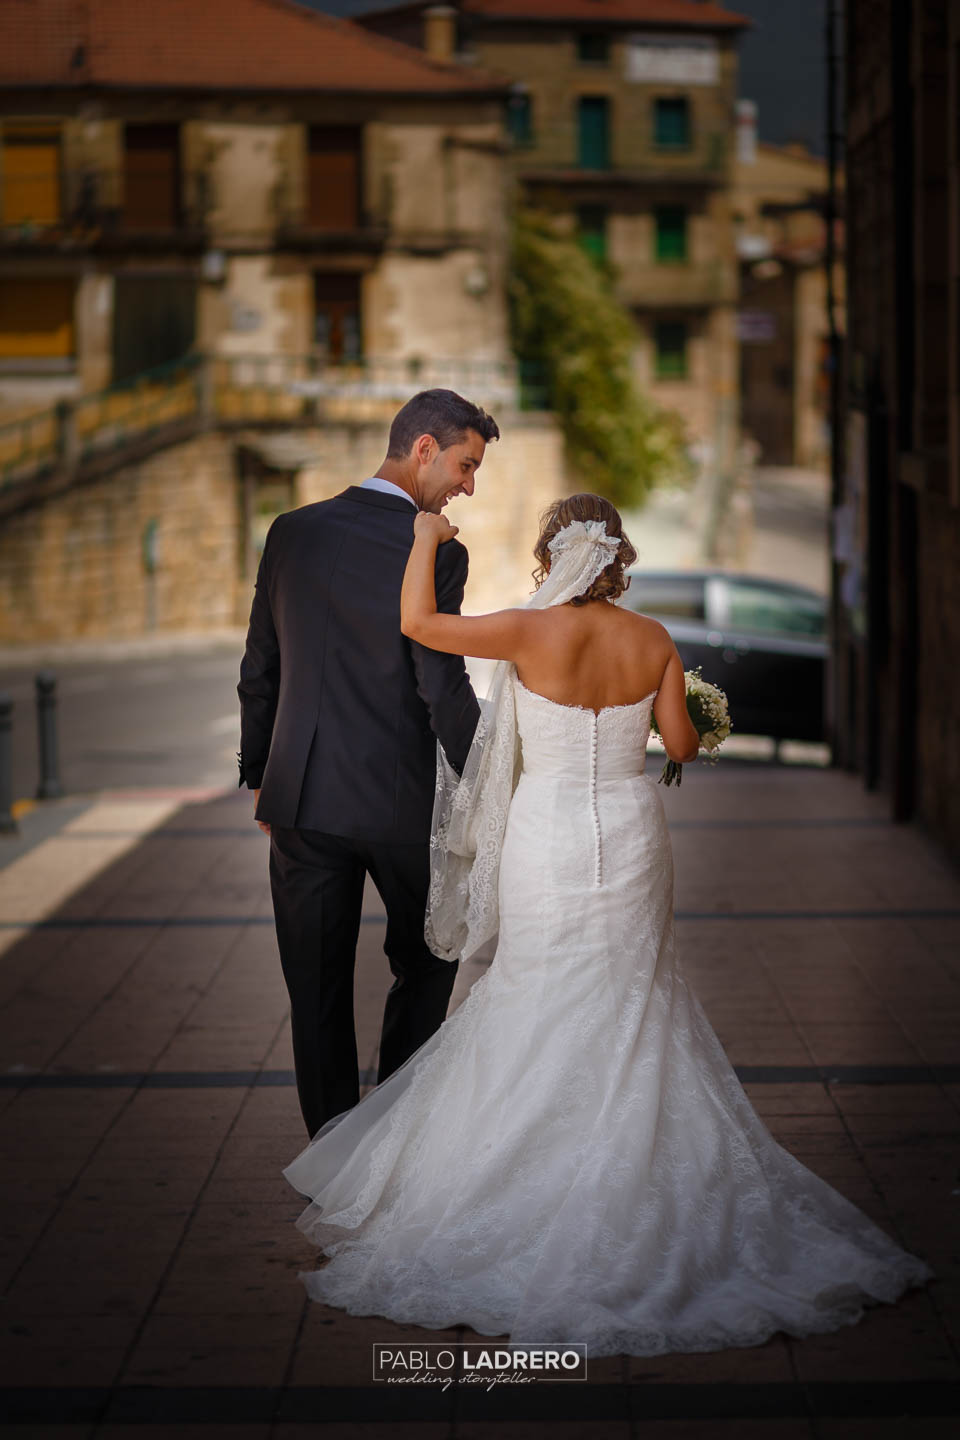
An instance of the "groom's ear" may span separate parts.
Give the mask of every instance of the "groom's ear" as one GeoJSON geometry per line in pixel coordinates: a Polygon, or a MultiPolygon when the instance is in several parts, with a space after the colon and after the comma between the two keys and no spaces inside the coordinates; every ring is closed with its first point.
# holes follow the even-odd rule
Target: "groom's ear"
{"type": "Polygon", "coordinates": [[[422,465],[429,465],[439,451],[438,442],[432,434],[425,433],[417,437],[413,447],[413,457],[422,465]]]}

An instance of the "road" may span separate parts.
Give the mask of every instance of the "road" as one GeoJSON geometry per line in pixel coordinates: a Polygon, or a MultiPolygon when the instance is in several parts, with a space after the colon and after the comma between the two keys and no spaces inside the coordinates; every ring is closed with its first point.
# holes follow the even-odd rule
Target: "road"
{"type": "MultiPolygon", "coordinates": [[[[94,660],[60,662],[49,667],[58,677],[58,728],[62,786],[69,795],[112,789],[161,787],[218,788],[237,784],[236,752],[239,744],[239,710],[236,689],[243,642],[228,647],[222,641],[188,654],[112,659],[108,652],[94,660]]],[[[38,665],[7,664],[0,668],[0,688],[13,698],[13,790],[15,802],[35,796],[38,778],[38,749],[33,677],[38,665]]]]}

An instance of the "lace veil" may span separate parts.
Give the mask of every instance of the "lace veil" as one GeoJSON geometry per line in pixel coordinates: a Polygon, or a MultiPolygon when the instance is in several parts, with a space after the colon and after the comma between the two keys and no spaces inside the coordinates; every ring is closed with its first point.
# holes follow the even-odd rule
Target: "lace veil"
{"type": "MultiPolygon", "coordinates": [[[[498,887],[500,858],[508,810],[521,768],[515,697],[516,666],[505,659],[496,664],[462,776],[458,776],[438,743],[436,791],[430,845],[430,881],[425,928],[426,941],[433,954],[450,961],[465,960],[499,931],[498,887]]],[[[559,530],[548,545],[552,560],[548,575],[524,608],[542,608],[562,604],[585,592],[616,556],[621,538],[608,535],[603,520],[575,521],[559,530]]]]}

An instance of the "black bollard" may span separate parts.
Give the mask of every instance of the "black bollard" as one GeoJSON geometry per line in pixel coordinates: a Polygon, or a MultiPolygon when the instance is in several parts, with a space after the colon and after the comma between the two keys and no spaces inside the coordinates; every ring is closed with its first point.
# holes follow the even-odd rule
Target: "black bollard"
{"type": "Polygon", "coordinates": [[[16,833],[19,827],[12,813],[12,745],[11,740],[13,701],[9,694],[0,692],[0,833],[16,833]]]}
{"type": "Polygon", "coordinates": [[[62,796],[62,788],[60,783],[56,723],[56,677],[51,671],[40,671],[35,677],[40,775],[36,796],[40,799],[54,799],[62,796]]]}

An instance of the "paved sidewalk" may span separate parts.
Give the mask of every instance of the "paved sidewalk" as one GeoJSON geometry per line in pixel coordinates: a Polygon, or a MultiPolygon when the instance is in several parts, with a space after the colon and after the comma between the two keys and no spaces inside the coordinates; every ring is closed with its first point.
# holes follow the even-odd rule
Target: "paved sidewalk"
{"type": "MultiPolygon", "coordinates": [[[[347,1316],[308,1302],[296,1276],[316,1255],[292,1224],[302,1205],[279,1172],[305,1142],[294,1087],[285,997],[275,950],[267,877],[267,841],[251,822],[248,794],[104,796],[0,871],[0,1116],[3,1206],[0,1412],[10,1436],[233,1440],[392,1440],[629,1440],[936,1440],[955,1434],[960,1405],[960,1268],[957,1251],[960,1115],[960,881],[917,831],[892,826],[855,779],[831,771],[727,764],[690,768],[681,789],[665,793],[676,855],[678,924],[683,962],[754,1103],[778,1140],[933,1266],[938,1279],[840,1333],[714,1354],[596,1360],[585,1385],[400,1390],[371,1382],[372,1341],[468,1339],[347,1316]]],[[[379,898],[368,894],[357,981],[361,1063],[372,1071],[387,973],[379,898]]]]}

